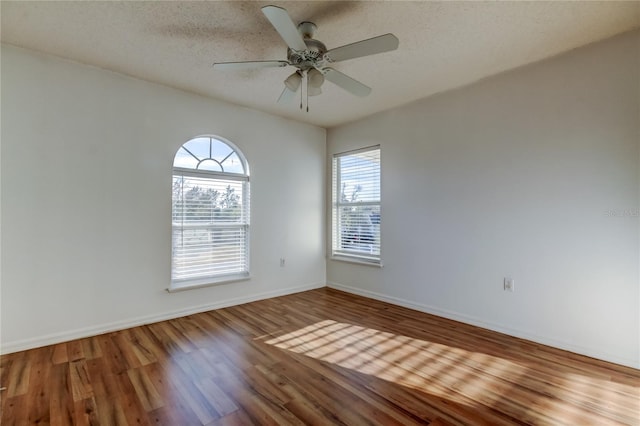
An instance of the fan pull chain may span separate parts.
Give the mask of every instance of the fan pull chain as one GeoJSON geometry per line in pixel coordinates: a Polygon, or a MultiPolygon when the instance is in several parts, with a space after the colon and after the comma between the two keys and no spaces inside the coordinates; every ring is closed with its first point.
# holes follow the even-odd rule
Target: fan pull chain
{"type": "Polygon", "coordinates": [[[305,73],[306,89],[306,111],[308,114],[309,110],[309,71],[308,69],[305,73]]]}

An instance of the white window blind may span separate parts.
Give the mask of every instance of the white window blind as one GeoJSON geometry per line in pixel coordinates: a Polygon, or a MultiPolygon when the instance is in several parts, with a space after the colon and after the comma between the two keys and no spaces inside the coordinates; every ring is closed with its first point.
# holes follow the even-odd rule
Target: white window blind
{"type": "Polygon", "coordinates": [[[380,179],[380,148],[378,146],[334,155],[333,162],[332,194],[333,200],[332,229],[332,256],[351,258],[362,261],[376,263],[380,263],[380,227],[381,215],[380,208],[381,202],[380,179]]]}
{"type": "Polygon", "coordinates": [[[209,138],[198,138],[188,142],[180,149],[174,161],[172,200],[172,288],[180,288],[240,278],[248,275],[249,267],[248,245],[249,217],[249,188],[248,175],[242,173],[246,168],[237,151],[217,139],[209,138]],[[193,159],[193,169],[189,169],[189,162],[193,159]],[[224,167],[231,168],[234,172],[226,172],[224,167]]]}

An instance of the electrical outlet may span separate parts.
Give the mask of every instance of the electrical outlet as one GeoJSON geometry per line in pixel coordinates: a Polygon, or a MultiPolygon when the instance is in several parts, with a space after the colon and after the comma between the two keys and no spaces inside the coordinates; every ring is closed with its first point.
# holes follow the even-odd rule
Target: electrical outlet
{"type": "Polygon", "coordinates": [[[283,257],[281,258],[280,259],[280,267],[284,267],[285,265],[285,258],[283,257]]]}
{"type": "Polygon", "coordinates": [[[515,288],[514,278],[505,277],[504,280],[504,290],[507,291],[513,292],[515,288]]]}

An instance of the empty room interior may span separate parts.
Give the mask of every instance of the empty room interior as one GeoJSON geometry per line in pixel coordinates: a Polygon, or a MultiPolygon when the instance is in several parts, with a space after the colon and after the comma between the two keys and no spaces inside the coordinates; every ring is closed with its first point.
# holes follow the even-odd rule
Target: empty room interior
{"type": "Polygon", "coordinates": [[[512,425],[640,425],[640,1],[587,2],[223,1],[1,1],[0,110],[0,425],[512,425]]]}

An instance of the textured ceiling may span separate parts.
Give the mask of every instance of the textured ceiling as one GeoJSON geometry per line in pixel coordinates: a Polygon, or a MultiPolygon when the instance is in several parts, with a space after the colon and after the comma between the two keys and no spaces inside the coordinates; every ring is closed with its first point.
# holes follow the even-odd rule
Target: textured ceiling
{"type": "Polygon", "coordinates": [[[405,2],[399,1],[377,2],[296,1],[254,2],[233,1],[181,2],[130,1],[126,2],[61,1],[19,2],[1,1],[1,42],[44,52],[144,79],[325,127],[333,126],[440,92],[467,84],[487,76],[537,61],[580,46],[640,27],[640,2],[535,1],[531,2],[405,2]],[[287,105],[276,104],[285,78],[293,71],[292,67],[242,71],[213,71],[212,62],[281,59],[286,59],[286,46],[259,9],[266,4],[275,4],[287,9],[295,23],[306,20],[314,21],[318,27],[315,37],[331,48],[390,32],[400,39],[398,51],[333,64],[335,68],[372,87],[371,95],[364,98],[355,97],[328,82],[323,87],[323,95],[310,98],[310,112],[300,111],[297,102],[287,105]]]}

